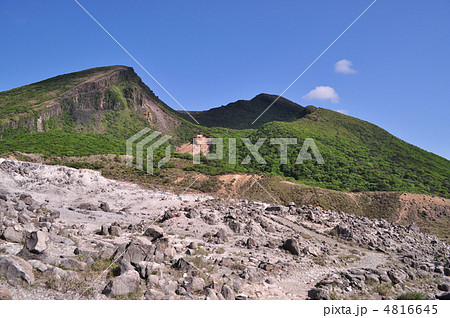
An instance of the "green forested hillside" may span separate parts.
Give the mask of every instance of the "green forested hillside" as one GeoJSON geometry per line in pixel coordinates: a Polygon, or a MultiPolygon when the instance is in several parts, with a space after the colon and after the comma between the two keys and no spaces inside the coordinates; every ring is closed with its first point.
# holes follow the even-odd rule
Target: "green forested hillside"
{"type": "Polygon", "coordinates": [[[329,110],[311,106],[303,107],[284,98],[279,99],[253,126],[251,122],[276,99],[275,95],[261,94],[249,101],[240,101],[204,112],[198,112],[194,114],[202,126],[195,125],[158,99],[130,67],[113,66],[93,69],[65,75],[0,93],[0,154],[17,151],[60,156],[64,155],[79,156],[110,153],[125,154],[125,140],[143,128],[148,127],[173,136],[171,142],[177,145],[190,141],[198,132],[213,137],[225,137],[225,155],[229,138],[237,138],[237,164],[229,164],[226,155],[224,160],[203,160],[201,165],[190,164],[184,169],[198,171],[206,174],[241,173],[250,172],[280,175],[294,181],[325,188],[347,191],[402,191],[433,194],[450,198],[450,162],[446,159],[418,148],[399,139],[373,124],[329,110]],[[305,138],[313,138],[325,161],[323,165],[310,161],[294,164],[305,138]],[[259,150],[268,164],[259,164],[253,160],[247,164],[240,164],[249,153],[240,138],[249,138],[253,143],[260,138],[268,139],[259,150]],[[279,164],[280,147],[269,143],[269,138],[297,138],[298,144],[288,146],[289,160],[287,164],[279,164]]]}
{"type": "MultiPolygon", "coordinates": [[[[450,193],[450,161],[414,146],[403,141],[377,126],[367,122],[326,109],[320,109],[298,120],[291,122],[276,122],[266,123],[258,129],[248,132],[248,137],[255,143],[258,138],[298,138],[298,145],[288,145],[288,164],[280,164],[279,160],[280,146],[270,144],[268,139],[259,150],[267,162],[266,166],[262,165],[253,160],[247,165],[231,165],[215,162],[216,167],[211,170],[211,163],[192,168],[199,171],[225,171],[238,170],[244,172],[261,172],[281,175],[310,185],[345,191],[404,191],[420,193],[429,193],[449,197],[450,193]],[[314,160],[306,161],[301,164],[295,164],[296,159],[305,138],[313,138],[326,164],[318,164],[314,160]]],[[[238,164],[250,153],[242,142],[238,142],[238,164]]]]}

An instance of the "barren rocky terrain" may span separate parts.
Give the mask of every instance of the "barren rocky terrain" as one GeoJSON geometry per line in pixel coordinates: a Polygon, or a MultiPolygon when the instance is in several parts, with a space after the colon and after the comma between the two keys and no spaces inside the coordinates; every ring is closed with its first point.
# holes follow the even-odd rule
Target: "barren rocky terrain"
{"type": "Polygon", "coordinates": [[[371,219],[312,206],[277,205],[241,200],[227,200],[189,193],[177,194],[144,189],[134,184],[106,179],[95,171],[0,159],[0,299],[378,299],[447,297],[450,289],[450,247],[433,236],[422,232],[414,224],[407,226],[396,225],[381,219],[371,219]]]}

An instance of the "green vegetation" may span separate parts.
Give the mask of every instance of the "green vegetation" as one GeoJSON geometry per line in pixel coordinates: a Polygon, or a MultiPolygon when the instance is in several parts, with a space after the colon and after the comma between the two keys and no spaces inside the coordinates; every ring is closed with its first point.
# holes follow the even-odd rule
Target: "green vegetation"
{"type": "Polygon", "coordinates": [[[0,120],[5,119],[10,119],[15,116],[25,113],[33,113],[33,110],[39,110],[42,103],[54,100],[63,93],[68,91],[83,82],[84,79],[94,76],[104,76],[116,69],[113,65],[112,67],[103,67],[86,70],[58,76],[42,81],[3,92],[0,92],[0,99],[1,103],[0,112],[0,120]]]}
{"type": "Polygon", "coordinates": [[[26,153],[41,153],[45,155],[70,156],[83,156],[108,153],[113,154],[123,154],[125,147],[125,141],[111,137],[107,135],[87,133],[81,133],[77,134],[61,132],[43,132],[39,133],[22,134],[14,138],[5,138],[0,141],[0,153],[7,153],[13,151],[18,151],[26,153]]]}
{"type": "Polygon", "coordinates": [[[407,292],[402,294],[397,297],[397,300],[427,300],[427,298],[428,298],[426,294],[421,292],[407,292]]]}
{"type": "MultiPolygon", "coordinates": [[[[247,130],[246,134],[253,144],[260,138],[267,138],[259,151],[268,164],[258,164],[254,159],[248,165],[238,164],[250,153],[242,141],[237,140],[237,165],[230,165],[223,161],[202,160],[201,164],[186,169],[213,175],[235,172],[272,174],[284,176],[289,180],[317,187],[354,192],[371,191],[399,191],[434,194],[445,197],[450,197],[450,161],[409,144],[399,139],[373,124],[332,111],[324,109],[319,109],[294,122],[272,122],[265,124],[256,130],[247,130]],[[294,164],[306,138],[313,138],[326,164],[319,164],[314,160],[306,160],[301,164],[294,164]],[[288,164],[281,164],[279,157],[281,146],[270,144],[269,138],[297,138],[298,145],[288,145],[288,164]]],[[[224,143],[224,156],[228,157],[228,138],[236,138],[231,135],[221,133],[226,139],[224,143]]],[[[213,132],[212,136],[219,136],[213,132]]]]}
{"type": "MultiPolygon", "coordinates": [[[[47,156],[86,156],[100,154],[125,154],[125,140],[143,128],[148,127],[172,135],[171,143],[175,145],[190,141],[199,132],[207,136],[224,138],[224,160],[207,160],[204,156],[200,165],[184,164],[182,168],[187,173],[201,173],[212,176],[235,173],[250,173],[280,176],[293,183],[334,190],[354,192],[380,191],[369,199],[357,198],[361,204],[375,206],[379,214],[389,214],[397,207],[393,205],[395,194],[385,194],[384,191],[422,193],[450,197],[450,161],[406,143],[373,124],[332,111],[311,106],[303,107],[282,97],[252,126],[253,117],[275,101],[276,96],[261,94],[249,101],[240,101],[205,112],[198,112],[194,115],[204,127],[189,123],[190,117],[176,112],[159,100],[131,69],[123,66],[112,66],[99,68],[63,75],[40,82],[0,93],[0,153],[10,153],[16,151],[27,153],[41,153],[47,156]],[[301,164],[294,164],[305,138],[313,138],[326,164],[319,164],[312,160],[306,160],[301,164]],[[240,138],[248,138],[253,144],[260,138],[267,138],[259,151],[267,163],[259,164],[253,159],[247,164],[242,164],[243,159],[250,153],[240,138]],[[270,138],[284,138],[297,138],[297,145],[288,145],[288,164],[280,164],[280,146],[269,142],[270,138]],[[237,153],[235,165],[228,163],[229,143],[232,138],[236,139],[237,153]],[[144,97],[157,107],[157,111],[141,106],[144,97]]],[[[343,203],[325,201],[317,189],[305,188],[300,195],[307,196],[308,191],[317,197],[315,203],[323,206],[352,204],[349,198],[341,198],[336,193],[335,200],[343,199],[343,203]]],[[[200,191],[215,192],[220,184],[217,178],[205,180],[193,186],[200,191]]],[[[298,195],[269,185],[268,189],[281,198],[291,201],[286,195],[298,195]]],[[[78,168],[94,168],[101,169],[101,165],[72,162],[71,166],[78,168]]],[[[193,156],[186,154],[173,154],[177,159],[187,162],[193,156]]],[[[157,150],[155,162],[164,155],[162,149],[157,150]]],[[[160,173],[162,183],[169,183],[171,179],[160,173]]],[[[169,168],[177,168],[172,161],[169,168]]]]}

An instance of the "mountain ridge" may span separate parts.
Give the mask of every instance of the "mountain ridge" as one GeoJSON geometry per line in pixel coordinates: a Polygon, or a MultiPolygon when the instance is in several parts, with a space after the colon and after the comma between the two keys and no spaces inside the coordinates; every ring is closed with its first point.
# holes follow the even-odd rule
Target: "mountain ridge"
{"type": "MultiPolygon", "coordinates": [[[[275,121],[293,121],[299,119],[316,110],[316,107],[311,105],[304,107],[283,97],[265,93],[261,93],[249,100],[239,100],[220,107],[216,107],[203,111],[189,111],[201,125],[208,127],[221,127],[235,129],[255,129],[268,122],[275,121]],[[255,119],[264,112],[264,114],[256,122],[255,119]]],[[[193,122],[192,118],[184,111],[178,111],[183,117],[193,122]]]]}
{"type": "Polygon", "coordinates": [[[53,129],[70,132],[82,132],[105,133],[119,137],[126,137],[135,133],[136,129],[148,126],[163,132],[176,132],[176,126],[182,125],[186,123],[178,114],[158,98],[142,81],[131,67],[116,65],[90,69],[61,75],[45,80],[6,91],[0,93],[0,137],[15,135],[15,132],[41,132],[53,129]],[[109,120],[118,125],[121,120],[124,131],[111,131],[105,121],[109,120]]]}
{"type": "Polygon", "coordinates": [[[124,66],[111,66],[90,69],[58,76],[53,78],[0,93],[0,153],[19,151],[26,153],[43,153],[47,155],[89,155],[110,153],[119,155],[125,153],[125,140],[146,126],[172,136],[171,143],[178,145],[191,141],[199,132],[208,137],[224,138],[225,156],[223,160],[202,161],[202,165],[188,165],[183,169],[211,175],[238,173],[273,174],[312,186],[343,191],[393,191],[432,194],[450,198],[450,161],[402,141],[376,125],[333,111],[312,106],[304,107],[281,97],[256,123],[252,129],[244,129],[276,99],[276,95],[260,94],[248,101],[242,100],[195,114],[204,126],[195,125],[183,114],[172,109],[157,97],[142,81],[132,68],[124,66]],[[254,143],[261,138],[296,138],[300,143],[288,147],[289,164],[279,164],[279,145],[264,144],[259,150],[267,161],[267,165],[260,165],[253,161],[248,164],[240,164],[249,153],[241,138],[248,138],[254,143]],[[309,160],[300,165],[292,164],[300,151],[301,143],[307,138],[313,138],[326,161],[322,166],[309,160]],[[227,159],[227,145],[230,138],[237,139],[237,164],[228,164],[227,159]]]}

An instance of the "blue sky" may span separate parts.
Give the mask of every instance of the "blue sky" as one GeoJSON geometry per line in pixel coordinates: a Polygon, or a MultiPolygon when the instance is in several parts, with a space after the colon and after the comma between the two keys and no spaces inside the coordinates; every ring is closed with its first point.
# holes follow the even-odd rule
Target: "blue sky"
{"type": "MultiPolygon", "coordinates": [[[[187,110],[201,110],[220,106],[239,99],[249,99],[262,92],[280,95],[308,66],[373,0],[255,1],[104,1],[78,0],[131,53],[187,110]]],[[[303,105],[311,104],[337,110],[345,110],[349,115],[377,124],[403,140],[449,159],[450,107],[450,2],[446,0],[421,1],[417,0],[378,0],[283,96],[303,105]],[[349,60],[355,72],[347,74],[335,71],[335,64],[340,61],[341,70],[348,70],[349,60]]],[[[0,92],[61,74],[93,67],[118,64],[132,66],[150,88],[163,100],[175,109],[180,109],[173,100],[118,47],[116,43],[88,17],[74,1],[4,1],[0,3],[0,35],[3,43],[0,52],[0,92]]]]}

